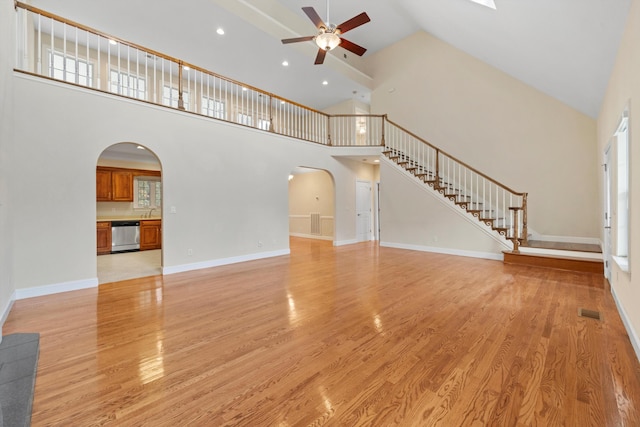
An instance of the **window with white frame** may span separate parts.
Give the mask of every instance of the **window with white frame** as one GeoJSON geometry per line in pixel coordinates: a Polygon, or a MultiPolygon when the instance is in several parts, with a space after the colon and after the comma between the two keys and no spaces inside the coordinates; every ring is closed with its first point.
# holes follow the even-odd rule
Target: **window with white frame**
{"type": "Polygon", "coordinates": [[[119,94],[139,99],[146,99],[146,83],[145,79],[126,72],[119,72],[116,70],[111,70],[110,73],[110,82],[109,80],[110,91],[119,94]]]}
{"type": "Polygon", "coordinates": [[[244,113],[238,113],[237,118],[237,123],[244,125],[251,126],[252,126],[252,116],[249,115],[244,113]]]}
{"type": "Polygon", "coordinates": [[[201,114],[220,119],[225,119],[225,105],[223,101],[217,100],[213,98],[202,96],[201,101],[201,114]]]}
{"type": "Polygon", "coordinates": [[[628,115],[626,110],[615,133],[616,151],[617,151],[616,172],[617,196],[617,216],[616,239],[616,256],[621,257],[628,257],[629,253],[629,181],[630,177],[629,164],[629,138],[628,115]]]}
{"type": "Polygon", "coordinates": [[[161,206],[162,198],[161,177],[139,176],[134,177],[134,208],[139,209],[159,209],[161,206]]]}
{"type": "Polygon", "coordinates": [[[266,119],[259,119],[258,122],[258,128],[264,130],[269,131],[271,125],[270,120],[266,119]]]}
{"type": "Polygon", "coordinates": [[[82,59],[67,55],[66,57],[63,53],[49,51],[49,77],[56,79],[91,87],[93,83],[93,64],[90,63],[82,59]]]}
{"type": "MultiPolygon", "coordinates": [[[[168,86],[163,86],[163,95],[162,100],[163,104],[171,107],[178,108],[179,93],[178,89],[168,86]]],[[[190,99],[189,92],[183,91],[182,95],[184,108],[187,110],[189,109],[189,103],[190,99]]]]}

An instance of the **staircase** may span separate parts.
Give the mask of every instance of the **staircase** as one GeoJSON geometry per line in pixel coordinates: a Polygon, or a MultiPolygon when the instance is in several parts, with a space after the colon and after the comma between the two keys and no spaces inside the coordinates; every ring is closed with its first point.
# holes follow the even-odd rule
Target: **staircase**
{"type": "Polygon", "coordinates": [[[527,241],[527,219],[526,210],[527,194],[514,191],[451,156],[385,118],[384,147],[383,154],[405,171],[436,191],[511,243],[514,252],[518,252],[521,245],[527,241]]]}
{"type": "Polygon", "coordinates": [[[384,148],[383,154],[405,171],[433,189],[507,240],[511,242],[513,250],[503,252],[505,264],[514,264],[603,274],[602,254],[599,245],[536,241],[530,240],[527,231],[527,193],[517,193],[440,150],[385,118],[384,148]]]}

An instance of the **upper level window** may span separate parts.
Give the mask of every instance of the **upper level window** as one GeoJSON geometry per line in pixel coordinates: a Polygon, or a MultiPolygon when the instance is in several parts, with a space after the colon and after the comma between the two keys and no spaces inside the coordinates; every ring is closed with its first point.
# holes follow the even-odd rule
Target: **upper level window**
{"type": "Polygon", "coordinates": [[[264,130],[270,130],[270,124],[271,126],[270,120],[264,119],[259,119],[258,122],[258,128],[264,130]]]}
{"type": "MultiPolygon", "coordinates": [[[[163,96],[162,101],[164,105],[170,106],[174,108],[178,108],[179,92],[177,88],[167,86],[163,86],[163,96]]],[[[185,110],[189,110],[189,102],[190,98],[189,96],[189,92],[183,91],[182,95],[183,97],[183,101],[185,110]]]]}
{"type": "Polygon", "coordinates": [[[160,209],[162,200],[161,182],[160,177],[154,177],[136,176],[134,180],[134,208],[145,209],[160,209]]]}
{"type": "Polygon", "coordinates": [[[616,256],[621,257],[628,257],[629,253],[629,152],[629,139],[628,116],[626,110],[614,135],[616,146],[617,155],[616,168],[617,199],[617,222],[616,245],[616,256]]]}
{"type": "Polygon", "coordinates": [[[146,83],[145,79],[125,72],[119,72],[115,70],[110,70],[110,91],[116,93],[130,97],[146,100],[146,83]]]}
{"type": "Polygon", "coordinates": [[[251,126],[252,126],[252,118],[250,115],[242,113],[238,113],[237,119],[237,123],[244,125],[251,126]]]}
{"type": "Polygon", "coordinates": [[[91,87],[93,83],[92,79],[93,73],[93,64],[90,63],[82,59],[62,54],[58,52],[49,53],[49,77],[56,79],[91,87]]]}
{"type": "Polygon", "coordinates": [[[203,95],[201,99],[202,103],[201,106],[202,114],[212,117],[220,119],[225,119],[225,106],[224,102],[211,98],[204,96],[203,95]]]}

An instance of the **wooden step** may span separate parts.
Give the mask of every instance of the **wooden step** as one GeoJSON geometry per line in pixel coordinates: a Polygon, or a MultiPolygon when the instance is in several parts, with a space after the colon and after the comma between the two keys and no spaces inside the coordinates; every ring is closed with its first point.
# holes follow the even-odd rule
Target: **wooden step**
{"type": "Polygon", "coordinates": [[[504,264],[510,264],[523,265],[572,271],[603,274],[604,270],[604,264],[602,260],[564,256],[536,254],[522,253],[516,253],[504,251],[504,264]]]}

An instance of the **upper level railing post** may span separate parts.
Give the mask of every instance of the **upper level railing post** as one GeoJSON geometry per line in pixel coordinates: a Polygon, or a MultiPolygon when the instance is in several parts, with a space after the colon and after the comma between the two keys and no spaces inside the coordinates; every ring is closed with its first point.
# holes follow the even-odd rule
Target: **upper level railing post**
{"type": "Polygon", "coordinates": [[[331,146],[332,145],[331,136],[331,117],[329,116],[327,116],[327,145],[331,146]]]}
{"type": "Polygon", "coordinates": [[[439,161],[440,155],[440,151],[437,147],[435,150],[435,179],[434,188],[438,189],[440,182],[440,159],[439,161]]]}
{"type": "Polygon", "coordinates": [[[275,133],[275,130],[273,120],[273,98],[270,93],[268,96],[269,98],[269,123],[270,123],[269,127],[269,131],[275,133]]]}
{"type": "Polygon", "coordinates": [[[385,130],[387,118],[387,114],[385,114],[382,116],[381,125],[382,129],[381,130],[381,141],[380,145],[383,146],[385,146],[385,130]]]}
{"type": "Polygon", "coordinates": [[[178,61],[178,109],[183,110],[185,110],[183,96],[183,86],[182,77],[183,67],[183,63],[182,61],[178,61]]]}

